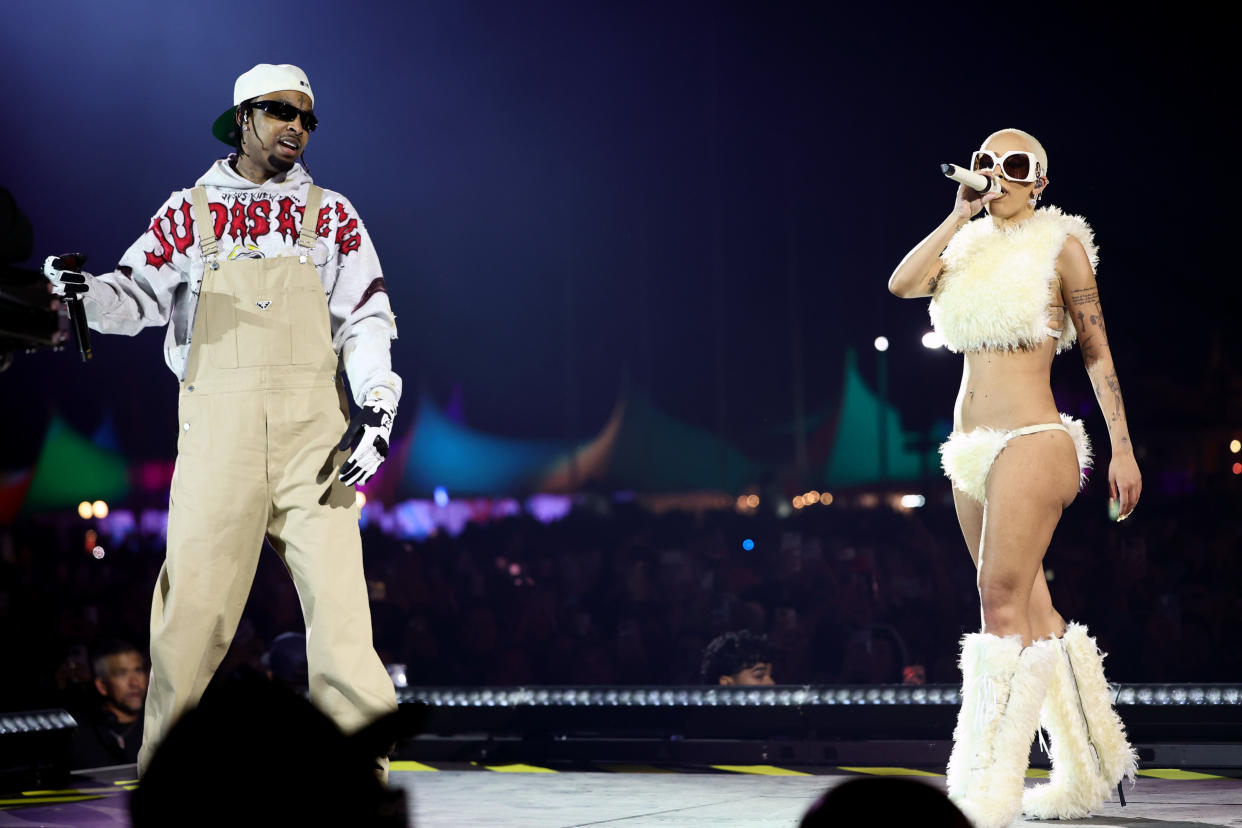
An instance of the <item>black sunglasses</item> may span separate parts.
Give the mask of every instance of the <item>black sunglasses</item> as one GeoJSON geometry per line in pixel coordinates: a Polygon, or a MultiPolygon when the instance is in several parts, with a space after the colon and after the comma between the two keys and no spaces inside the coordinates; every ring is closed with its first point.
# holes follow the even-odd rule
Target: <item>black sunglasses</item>
{"type": "Polygon", "coordinates": [[[278,100],[253,100],[250,105],[263,111],[268,115],[283,122],[291,122],[300,115],[302,127],[308,132],[313,132],[318,124],[318,120],[312,111],[304,111],[286,102],[278,100]]]}

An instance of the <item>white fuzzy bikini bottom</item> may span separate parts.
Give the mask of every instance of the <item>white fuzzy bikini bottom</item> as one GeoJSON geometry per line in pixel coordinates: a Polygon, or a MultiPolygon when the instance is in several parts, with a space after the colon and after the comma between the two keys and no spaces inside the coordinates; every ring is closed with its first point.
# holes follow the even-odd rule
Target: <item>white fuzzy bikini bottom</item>
{"type": "Polygon", "coordinates": [[[1086,479],[1085,471],[1092,465],[1092,446],[1081,421],[1061,413],[1061,422],[1032,425],[1010,430],[1005,430],[982,427],[966,432],[953,432],[940,447],[942,467],[955,488],[982,504],[986,499],[986,482],[995,459],[1011,439],[1028,434],[1051,430],[1064,430],[1073,440],[1077,454],[1080,471],[1080,488],[1086,479]]]}

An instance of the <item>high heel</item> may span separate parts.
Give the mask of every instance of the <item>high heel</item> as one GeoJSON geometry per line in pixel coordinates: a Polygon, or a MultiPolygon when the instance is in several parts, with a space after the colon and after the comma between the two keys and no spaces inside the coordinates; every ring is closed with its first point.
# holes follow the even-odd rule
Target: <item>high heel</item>
{"type": "Polygon", "coordinates": [[[1124,726],[1113,708],[1112,692],[1104,677],[1101,653],[1082,625],[1070,623],[1063,637],[1054,642],[1060,656],[1041,715],[1042,725],[1052,739],[1049,754],[1052,764],[1049,782],[1026,790],[1023,795],[1022,813],[1042,819],[1086,817],[1109,800],[1112,787],[1116,784],[1121,805],[1126,805],[1121,783],[1125,779],[1134,780],[1138,757],[1127,740],[1124,726]]]}

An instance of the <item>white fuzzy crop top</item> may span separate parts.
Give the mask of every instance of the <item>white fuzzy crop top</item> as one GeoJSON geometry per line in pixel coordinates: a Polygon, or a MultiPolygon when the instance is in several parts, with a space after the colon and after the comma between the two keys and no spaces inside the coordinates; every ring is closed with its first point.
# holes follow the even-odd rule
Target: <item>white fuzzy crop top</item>
{"type": "Polygon", "coordinates": [[[1067,237],[1072,235],[1083,244],[1093,270],[1099,262],[1091,228],[1082,217],[1064,214],[1056,206],[1038,209],[1032,217],[1011,228],[998,229],[987,215],[964,225],[953,237],[941,256],[944,268],[928,308],[933,327],[943,338],[949,350],[959,352],[1037,347],[1049,336],[1059,336],[1057,354],[1072,347],[1078,337],[1069,313],[1065,314],[1063,332],[1050,328],[1049,305],[1061,304],[1060,296],[1054,293],[1059,283],[1055,265],[1067,237]]]}

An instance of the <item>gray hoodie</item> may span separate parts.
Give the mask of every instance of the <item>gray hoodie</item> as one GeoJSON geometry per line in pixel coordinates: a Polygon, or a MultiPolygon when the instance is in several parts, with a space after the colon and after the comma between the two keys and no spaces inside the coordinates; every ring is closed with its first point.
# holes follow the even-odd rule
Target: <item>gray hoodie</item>
{"type": "MultiPolygon", "coordinates": [[[[183,380],[205,262],[201,252],[189,189],[175,191],[153,217],[149,229],[124,253],[115,272],[87,278],[89,289],[83,299],[90,327],[101,332],[132,335],[149,326],[166,324],[165,361],[179,380],[183,380]]],[[[391,369],[390,342],[397,334],[379,261],[366,229],[350,202],[340,194],[325,188],[317,225],[319,237],[312,253],[328,302],[333,345],[341,360],[354,398],[360,405],[372,388],[386,387],[399,399],[402,381],[391,369]]],[[[215,162],[196,184],[204,186],[219,242],[221,259],[294,255],[312,178],[300,164],[260,185],[247,180],[231,168],[231,157],[215,162]]]]}

